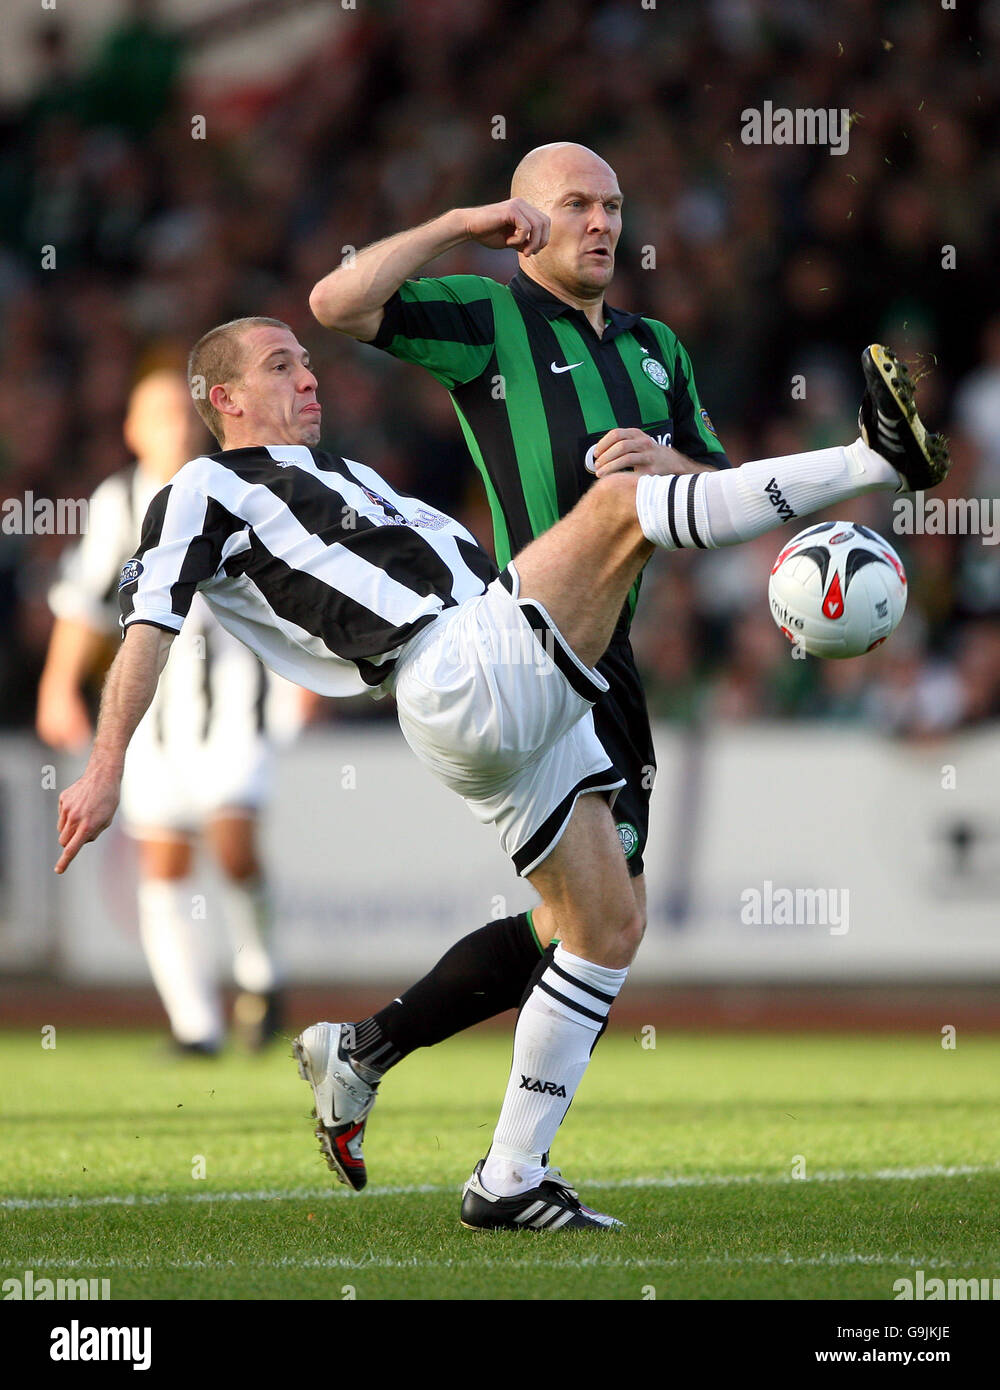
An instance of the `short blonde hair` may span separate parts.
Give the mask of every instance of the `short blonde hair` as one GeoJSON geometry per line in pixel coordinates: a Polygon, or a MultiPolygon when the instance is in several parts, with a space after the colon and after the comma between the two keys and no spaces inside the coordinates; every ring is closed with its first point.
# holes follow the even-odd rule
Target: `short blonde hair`
{"type": "Polygon", "coordinates": [[[209,397],[214,386],[235,380],[241,375],[244,364],[244,337],[247,329],[259,326],[292,330],[284,322],[270,317],[254,316],[236,319],[211,329],[199,339],[191,351],[187,366],[187,379],[193,402],[198,413],[220,445],[225,448],[223,418],[211,403],[209,397]]]}

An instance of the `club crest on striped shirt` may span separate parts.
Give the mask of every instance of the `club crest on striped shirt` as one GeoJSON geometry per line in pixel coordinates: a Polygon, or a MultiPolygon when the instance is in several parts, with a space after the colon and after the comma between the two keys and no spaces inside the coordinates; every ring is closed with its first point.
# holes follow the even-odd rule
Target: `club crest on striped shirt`
{"type": "Polygon", "coordinates": [[[380,517],[371,518],[375,523],[381,525],[404,525],[408,524],[406,519],[393,504],[379,494],[363,485],[362,490],[372,503],[381,509],[384,515],[380,517]]]}
{"type": "Polygon", "coordinates": [[[668,389],[670,383],[668,374],[664,366],[657,360],[650,356],[646,356],[642,359],[641,366],[643,371],[655,384],[664,390],[668,389]]]}

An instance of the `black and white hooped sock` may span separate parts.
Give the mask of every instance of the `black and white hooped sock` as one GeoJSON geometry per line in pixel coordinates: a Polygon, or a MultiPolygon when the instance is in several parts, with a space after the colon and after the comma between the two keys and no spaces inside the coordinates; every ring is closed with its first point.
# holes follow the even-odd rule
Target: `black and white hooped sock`
{"type": "Polygon", "coordinates": [[[860,438],[850,445],[748,463],[734,469],[679,475],[644,475],[637,481],[636,508],[640,526],[648,541],[667,549],[720,547],[747,541],[812,512],[873,491],[898,491],[902,480],[899,473],[860,438]]]}
{"type": "Polygon", "coordinates": [[[628,973],[627,969],[611,969],[570,954],[561,944],[521,1010],[515,1032],[512,1070],[493,1141],[481,1178],[486,1189],[498,1196],[512,1196],[532,1189],[544,1180],[546,1168],[544,1161],[589,1062],[594,1042],[628,973]]]}

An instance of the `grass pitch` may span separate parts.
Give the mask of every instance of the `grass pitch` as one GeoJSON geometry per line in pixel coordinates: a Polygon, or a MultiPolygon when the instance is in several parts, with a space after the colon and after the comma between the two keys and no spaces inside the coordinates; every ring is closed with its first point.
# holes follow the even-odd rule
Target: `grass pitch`
{"type": "Polygon", "coordinates": [[[39,1033],[1,1033],[2,1111],[0,1118],[0,1277],[108,1277],[115,1299],[891,1299],[898,1278],[1000,1276],[1000,1153],[1000,1039],[961,1035],[955,1050],[943,1050],[940,1037],[680,1036],[658,1033],[655,1049],[621,1031],[603,1039],[552,1155],[586,1201],[626,1221],[623,1233],[472,1233],[457,1222],[461,1185],[489,1144],[509,1067],[510,1034],[481,1032],[412,1056],[386,1080],[367,1133],[369,1188],[354,1197],[327,1172],[312,1134],[311,1095],[284,1047],[258,1059],[233,1054],[216,1061],[166,1059],[160,1035],[58,1029],[55,1049],[43,1049],[39,1033]]]}

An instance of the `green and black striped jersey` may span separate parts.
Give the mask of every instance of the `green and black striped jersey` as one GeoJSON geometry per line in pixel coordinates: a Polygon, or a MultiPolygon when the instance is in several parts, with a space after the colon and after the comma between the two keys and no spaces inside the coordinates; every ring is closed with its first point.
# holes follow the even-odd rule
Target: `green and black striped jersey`
{"type": "MultiPolygon", "coordinates": [[[[574,506],[596,477],[588,469],[594,444],[612,428],[637,426],[696,461],[728,468],[729,463],[697,394],[688,353],[665,324],[605,306],[606,326],[600,338],[584,316],[519,271],[508,286],[475,274],[409,280],[388,300],[374,346],[427,369],[451,394],[470,453],[484,481],[493,521],[497,559],[501,566],[574,506]]],[[[628,628],[640,581],[636,581],[620,625],[628,628]]]]}

